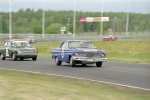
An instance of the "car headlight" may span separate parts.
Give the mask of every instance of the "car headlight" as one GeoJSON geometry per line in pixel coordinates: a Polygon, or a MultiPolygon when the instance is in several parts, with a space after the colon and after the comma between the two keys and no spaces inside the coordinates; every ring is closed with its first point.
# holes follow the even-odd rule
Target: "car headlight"
{"type": "Polygon", "coordinates": [[[79,56],[79,53],[77,52],[76,51],[75,56],[79,56]]]}
{"type": "Polygon", "coordinates": [[[38,50],[36,48],[36,53],[38,53],[38,50]]]}
{"type": "Polygon", "coordinates": [[[101,57],[105,58],[106,57],[104,53],[103,54],[102,52],[101,57]]]}
{"type": "Polygon", "coordinates": [[[19,53],[21,53],[21,51],[19,50],[16,51],[19,53]]]}

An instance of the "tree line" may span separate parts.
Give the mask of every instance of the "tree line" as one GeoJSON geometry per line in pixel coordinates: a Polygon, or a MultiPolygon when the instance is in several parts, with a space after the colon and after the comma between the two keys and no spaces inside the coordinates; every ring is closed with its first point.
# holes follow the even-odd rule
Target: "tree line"
{"type": "MultiPolygon", "coordinates": [[[[30,33],[41,34],[42,32],[42,15],[43,11],[44,10],[40,9],[36,11],[32,9],[28,8],[25,10],[21,9],[16,12],[12,12],[12,33],[16,33],[23,34],[30,33]]],[[[47,10],[49,11],[45,11],[45,33],[48,34],[56,34],[60,33],[60,27],[66,27],[66,33],[69,32],[73,33],[73,25],[74,11],[69,10],[67,11],[59,11],[47,10]]],[[[104,12],[103,15],[105,17],[109,17],[109,21],[103,23],[103,34],[108,33],[120,32],[125,32],[126,26],[126,20],[127,14],[123,12],[104,12]]],[[[81,34],[79,33],[88,32],[94,32],[98,34],[99,34],[100,26],[101,25],[100,22],[88,22],[82,23],[78,20],[82,17],[100,17],[101,13],[99,12],[89,12],[77,11],[76,14],[76,33],[81,34]]],[[[129,24],[128,28],[129,32],[149,32],[150,30],[150,14],[132,13],[130,13],[129,16],[129,24]]],[[[9,13],[7,12],[0,12],[0,28],[0,33],[9,33],[9,13]]]]}

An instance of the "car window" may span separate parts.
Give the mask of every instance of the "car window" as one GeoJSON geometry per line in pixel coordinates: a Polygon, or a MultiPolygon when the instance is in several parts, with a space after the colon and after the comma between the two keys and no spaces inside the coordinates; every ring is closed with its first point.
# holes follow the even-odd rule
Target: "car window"
{"type": "Polygon", "coordinates": [[[80,42],[76,42],[72,41],[73,42],[69,42],[69,48],[78,48],[80,44],[80,42]]]}
{"type": "Polygon", "coordinates": [[[30,43],[26,42],[14,42],[13,45],[17,47],[31,47],[30,43]]]}
{"type": "Polygon", "coordinates": [[[67,42],[63,42],[60,48],[68,48],[68,43],[67,42]]]}
{"type": "Polygon", "coordinates": [[[76,41],[72,41],[70,42],[69,43],[69,48],[95,48],[93,44],[90,42],[76,41]]]}
{"type": "Polygon", "coordinates": [[[3,46],[5,46],[6,48],[7,44],[7,42],[6,40],[3,46]]]}
{"type": "Polygon", "coordinates": [[[11,42],[8,42],[8,45],[6,46],[11,47],[11,42]]]}

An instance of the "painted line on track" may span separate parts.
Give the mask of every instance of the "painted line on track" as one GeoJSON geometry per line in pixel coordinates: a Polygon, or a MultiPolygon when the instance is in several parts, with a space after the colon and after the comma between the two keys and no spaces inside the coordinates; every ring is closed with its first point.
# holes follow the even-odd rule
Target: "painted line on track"
{"type": "Polygon", "coordinates": [[[0,68],[0,69],[11,70],[25,72],[35,73],[49,75],[53,76],[57,76],[62,77],[75,79],[84,80],[95,82],[103,83],[115,85],[119,86],[132,88],[144,90],[150,91],[150,89],[143,88],[129,85],[120,84],[112,82],[108,82],[95,80],[82,78],[69,76],[61,75],[54,74],[44,73],[31,71],[19,70],[14,69],[0,68]]]}

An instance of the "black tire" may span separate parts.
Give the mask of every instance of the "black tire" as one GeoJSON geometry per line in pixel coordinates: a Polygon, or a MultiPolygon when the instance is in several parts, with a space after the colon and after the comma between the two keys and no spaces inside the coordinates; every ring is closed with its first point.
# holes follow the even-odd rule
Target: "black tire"
{"type": "Polygon", "coordinates": [[[2,52],[1,54],[0,57],[1,55],[1,60],[5,60],[4,54],[2,52]]]}
{"type": "Polygon", "coordinates": [[[71,56],[70,61],[70,65],[71,67],[75,67],[76,65],[75,60],[74,62],[71,56]]]}
{"type": "Polygon", "coordinates": [[[58,57],[56,57],[55,60],[55,62],[57,66],[60,65],[61,65],[62,61],[59,61],[58,57]]]}
{"type": "Polygon", "coordinates": [[[20,58],[21,61],[25,60],[23,59],[25,58],[20,58]]]}
{"type": "Polygon", "coordinates": [[[37,59],[37,57],[32,58],[33,61],[36,61],[37,59]]]}
{"type": "Polygon", "coordinates": [[[102,62],[97,62],[96,65],[97,67],[101,67],[102,66],[102,62]]]}
{"type": "Polygon", "coordinates": [[[15,62],[17,59],[16,55],[17,54],[13,53],[12,57],[15,62]]]}

